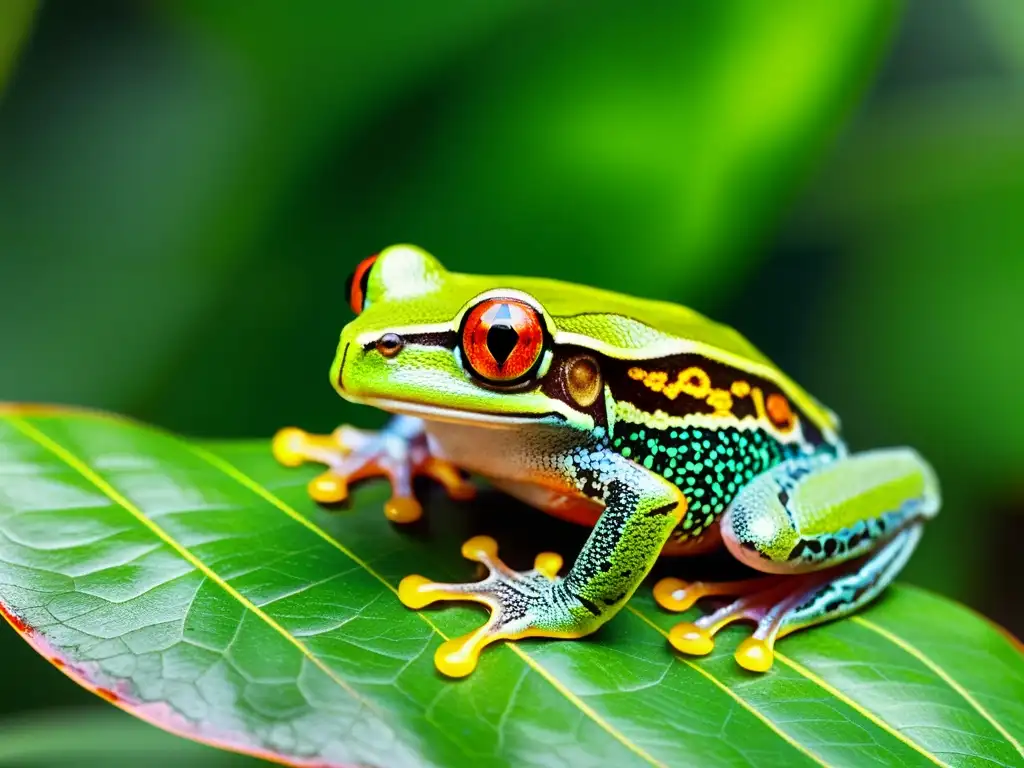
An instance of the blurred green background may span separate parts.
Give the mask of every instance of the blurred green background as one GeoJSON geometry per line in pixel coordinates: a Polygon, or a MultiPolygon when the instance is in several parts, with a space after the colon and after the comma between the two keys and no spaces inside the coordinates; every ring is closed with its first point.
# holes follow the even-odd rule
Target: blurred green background
{"type": "MultiPolygon", "coordinates": [[[[0,314],[0,399],[74,403],[112,409],[197,437],[267,436],[284,423],[325,430],[339,422],[378,423],[380,416],[340,402],[325,378],[339,327],[347,320],[344,280],[358,260],[392,242],[418,242],[454,270],[551,276],[684,303],[736,326],[842,417],[853,448],[912,443],[934,462],[947,500],[904,578],[964,601],[1019,633],[1024,632],[1018,557],[1024,529],[1024,7],[1018,0],[792,2],[654,3],[498,1],[272,2],[3,2],[0,9],[0,314]]],[[[6,717],[92,705],[91,698],[44,664],[11,632],[0,631],[1,705],[6,717]]]]}

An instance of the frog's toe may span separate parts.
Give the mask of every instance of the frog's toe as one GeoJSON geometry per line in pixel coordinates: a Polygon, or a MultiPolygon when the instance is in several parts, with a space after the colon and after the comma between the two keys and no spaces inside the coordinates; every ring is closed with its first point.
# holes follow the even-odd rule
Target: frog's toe
{"type": "Polygon", "coordinates": [[[310,496],[316,501],[323,504],[336,504],[344,501],[348,495],[348,479],[332,470],[328,470],[310,481],[307,487],[310,496]]]}
{"type": "Polygon", "coordinates": [[[423,512],[422,506],[412,494],[405,496],[393,495],[384,505],[385,516],[392,522],[399,524],[409,524],[421,519],[423,512]]]}
{"type": "Polygon", "coordinates": [[[308,489],[312,499],[325,504],[336,504],[347,500],[351,483],[370,477],[386,477],[392,486],[392,495],[384,506],[385,516],[394,523],[410,523],[420,519],[423,511],[413,491],[413,479],[418,476],[430,477],[442,485],[450,497],[461,500],[471,498],[476,490],[455,465],[431,454],[422,432],[411,431],[406,421],[376,432],[343,426],[328,435],[315,435],[293,427],[284,428],[277,433],[272,442],[272,454],[283,466],[294,467],[310,462],[326,465],[328,469],[309,483],[308,489]]]}
{"type": "Polygon", "coordinates": [[[770,641],[752,636],[743,640],[734,653],[734,657],[737,663],[746,670],[753,672],[766,672],[772,667],[774,659],[774,640],[770,641]]]}
{"type": "Polygon", "coordinates": [[[670,577],[659,580],[654,586],[653,595],[660,607],[671,612],[683,612],[691,608],[699,599],[710,596],[738,596],[760,591],[779,581],[778,577],[765,576],[745,580],[729,582],[685,582],[677,578],[670,577]]]}
{"type": "Polygon", "coordinates": [[[714,636],[726,626],[736,621],[747,620],[756,622],[758,626],[752,636],[741,643],[735,654],[736,662],[749,671],[766,672],[772,665],[774,643],[778,636],[780,612],[791,602],[795,583],[781,579],[768,577],[729,583],[714,583],[685,585],[677,580],[665,579],[656,586],[656,598],[661,606],[673,611],[677,605],[692,606],[697,599],[706,595],[739,594],[745,595],[723,607],[692,622],[680,622],[669,633],[669,642],[676,650],[688,655],[707,655],[714,649],[714,636]]]}
{"type": "Polygon", "coordinates": [[[273,438],[271,447],[274,458],[283,465],[289,467],[297,467],[308,462],[328,463],[326,460],[332,452],[339,449],[333,435],[315,435],[294,427],[286,427],[279,430],[273,438]]]}
{"type": "Polygon", "coordinates": [[[470,583],[437,583],[418,575],[406,576],[399,585],[399,598],[408,608],[418,609],[439,601],[465,601],[483,604],[491,609],[490,618],[482,627],[464,636],[448,640],[439,647],[435,655],[435,666],[448,677],[465,677],[476,668],[481,651],[488,645],[500,640],[515,640],[527,637],[570,637],[582,634],[573,630],[575,619],[554,593],[563,559],[555,553],[545,552],[536,557],[533,570],[519,572],[512,570],[499,559],[495,540],[486,536],[476,536],[463,543],[462,553],[466,558],[481,563],[488,573],[481,581],[470,583]]]}
{"type": "Polygon", "coordinates": [[[476,489],[472,483],[466,479],[456,465],[448,461],[435,456],[427,456],[415,469],[415,474],[425,476],[434,480],[444,487],[449,497],[455,500],[469,500],[475,497],[476,489]]]}

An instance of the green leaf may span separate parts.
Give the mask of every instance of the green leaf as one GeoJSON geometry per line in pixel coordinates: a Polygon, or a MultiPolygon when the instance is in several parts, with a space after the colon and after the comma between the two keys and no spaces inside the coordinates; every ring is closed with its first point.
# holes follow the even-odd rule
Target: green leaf
{"type": "Polygon", "coordinates": [[[1008,62],[1013,64],[1019,69],[1024,68],[1024,8],[1014,0],[975,0],[970,5],[975,16],[988,33],[996,47],[1008,62]]]}
{"type": "Polygon", "coordinates": [[[712,656],[694,662],[672,653],[663,634],[678,618],[657,611],[646,588],[597,636],[579,641],[535,641],[489,649],[477,672],[460,682],[443,679],[433,669],[432,654],[443,638],[465,633],[481,623],[481,613],[465,606],[418,613],[404,608],[393,592],[399,579],[412,570],[453,581],[471,577],[471,568],[456,555],[462,538],[514,521],[499,540],[528,539],[525,556],[535,555],[544,516],[508,502],[455,506],[431,496],[426,525],[416,530],[394,528],[380,511],[389,490],[379,482],[361,487],[350,510],[330,513],[310,502],[304,488],[316,469],[288,470],[275,464],[264,441],[200,446],[137,423],[94,413],[11,406],[0,418],[0,602],[9,621],[37,651],[83,685],[144,720],[193,739],[300,765],[675,765],[1019,765],[1024,755],[1024,655],[1012,639],[971,611],[913,587],[897,587],[862,615],[786,638],[774,670],[760,677],[738,670],[730,654],[743,632],[727,630],[712,656]]]}
{"type": "Polygon", "coordinates": [[[0,7],[0,94],[2,92],[18,54],[30,28],[38,3],[34,0],[6,0],[0,7]]]}

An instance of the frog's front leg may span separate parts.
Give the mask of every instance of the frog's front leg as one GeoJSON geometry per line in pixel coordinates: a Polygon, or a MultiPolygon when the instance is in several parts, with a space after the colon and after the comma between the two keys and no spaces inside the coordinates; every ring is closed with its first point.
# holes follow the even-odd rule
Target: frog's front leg
{"type": "Polygon", "coordinates": [[[564,579],[556,576],[563,560],[552,552],[539,555],[532,571],[515,572],[499,561],[495,542],[487,537],[473,537],[463,547],[464,557],[483,563],[490,573],[481,582],[462,584],[433,583],[418,575],[407,576],[398,587],[403,604],[416,610],[439,600],[474,601],[491,608],[490,620],[477,631],[442,644],[435,656],[436,667],[447,676],[462,677],[474,671],[482,648],[500,639],[515,640],[528,637],[573,638],[587,635],[609,620],[628,600],[654,564],[666,540],[686,510],[686,500],[672,484],[612,452],[599,448],[578,450],[554,459],[566,484],[606,506],[586,543],[564,579]]]}
{"type": "Polygon", "coordinates": [[[442,484],[453,499],[473,498],[475,487],[465,480],[455,465],[430,453],[422,420],[407,416],[396,416],[380,431],[363,430],[344,425],[327,435],[314,435],[292,427],[281,429],[274,437],[272,448],[275,458],[285,466],[294,467],[309,462],[324,464],[329,469],[309,482],[309,493],[314,500],[327,504],[343,502],[347,497],[349,484],[362,479],[377,476],[387,477],[392,485],[392,496],[385,505],[385,515],[395,523],[409,523],[421,518],[422,508],[413,493],[412,481],[417,476],[427,476],[442,484]]]}
{"type": "Polygon", "coordinates": [[[876,597],[899,574],[919,540],[924,520],[937,514],[939,503],[938,484],[930,467],[909,448],[874,451],[836,459],[829,456],[805,457],[784,462],[747,485],[731,504],[722,521],[722,538],[735,557],[750,566],[775,575],[731,584],[685,584],[676,579],[664,579],[655,586],[655,598],[665,609],[684,611],[698,598],[710,594],[742,595],[737,601],[691,623],[678,624],[669,635],[673,646],[686,653],[702,655],[712,651],[714,633],[733,621],[745,619],[757,622],[757,630],[737,648],[736,660],[750,671],[766,671],[772,665],[774,641],[790,632],[849,614],[876,597]]]}

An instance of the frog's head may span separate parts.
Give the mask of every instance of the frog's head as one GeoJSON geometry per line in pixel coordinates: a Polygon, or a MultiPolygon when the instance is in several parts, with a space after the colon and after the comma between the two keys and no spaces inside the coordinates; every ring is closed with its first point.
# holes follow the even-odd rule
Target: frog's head
{"type": "Polygon", "coordinates": [[[577,347],[555,346],[555,323],[532,288],[546,286],[549,294],[561,285],[548,281],[466,275],[448,272],[434,257],[416,247],[399,244],[363,261],[349,280],[348,299],[357,316],[343,329],[330,376],[334,386],[345,399],[436,420],[468,421],[499,426],[525,422],[570,423],[588,430],[601,421],[602,379],[596,355],[577,347]]]}

